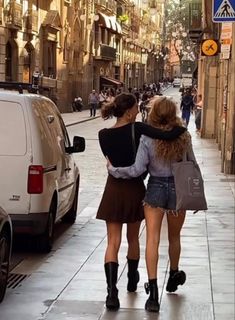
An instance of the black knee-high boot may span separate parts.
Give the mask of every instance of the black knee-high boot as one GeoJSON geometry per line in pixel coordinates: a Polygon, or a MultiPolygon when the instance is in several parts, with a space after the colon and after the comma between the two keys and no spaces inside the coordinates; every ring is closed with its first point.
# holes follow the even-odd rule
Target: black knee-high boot
{"type": "Polygon", "coordinates": [[[127,258],[128,264],[128,271],[127,276],[128,278],[127,291],[131,292],[135,292],[137,288],[137,285],[139,281],[140,277],[139,278],[139,273],[137,269],[138,269],[139,259],[138,260],[130,259],[127,258]]]}
{"type": "Polygon", "coordinates": [[[147,283],[145,283],[145,290],[148,295],[150,293],[149,297],[146,302],[145,305],[145,309],[150,312],[159,312],[160,306],[158,300],[158,290],[157,279],[152,279],[147,283]]]}
{"type": "Polygon", "coordinates": [[[109,263],[105,263],[104,268],[105,266],[105,272],[107,284],[107,290],[108,294],[106,298],[106,305],[107,309],[111,310],[115,310],[119,309],[120,305],[118,297],[118,290],[116,286],[117,282],[118,272],[118,263],[114,262],[107,262],[109,263]]]}

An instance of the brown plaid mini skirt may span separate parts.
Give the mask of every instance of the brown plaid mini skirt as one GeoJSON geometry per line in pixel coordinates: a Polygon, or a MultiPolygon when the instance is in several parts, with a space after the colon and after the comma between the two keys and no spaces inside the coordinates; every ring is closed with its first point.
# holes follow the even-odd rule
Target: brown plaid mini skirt
{"type": "Polygon", "coordinates": [[[142,204],[145,194],[145,187],[142,178],[124,179],[117,179],[109,175],[106,184],[104,192],[98,210],[96,218],[110,222],[127,223],[131,223],[144,220],[143,204],[142,204]]]}

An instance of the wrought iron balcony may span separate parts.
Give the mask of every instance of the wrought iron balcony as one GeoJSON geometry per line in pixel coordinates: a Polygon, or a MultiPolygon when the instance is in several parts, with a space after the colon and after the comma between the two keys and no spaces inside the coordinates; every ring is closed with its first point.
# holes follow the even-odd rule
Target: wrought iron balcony
{"type": "Polygon", "coordinates": [[[22,27],[23,22],[22,19],[22,4],[16,2],[12,0],[9,1],[9,2],[4,9],[4,17],[5,23],[8,28],[17,29],[21,29],[22,27]]]}
{"type": "Polygon", "coordinates": [[[104,44],[100,44],[97,50],[97,55],[96,53],[95,59],[100,60],[108,60],[112,61],[116,60],[116,49],[110,46],[104,44]]]}

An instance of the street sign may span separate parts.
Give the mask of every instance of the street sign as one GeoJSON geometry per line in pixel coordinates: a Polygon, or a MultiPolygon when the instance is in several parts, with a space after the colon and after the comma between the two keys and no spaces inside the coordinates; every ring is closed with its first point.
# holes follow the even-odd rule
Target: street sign
{"type": "Polygon", "coordinates": [[[201,47],[202,55],[209,56],[215,56],[218,52],[219,48],[217,42],[215,40],[211,39],[205,39],[207,40],[203,40],[202,43],[201,47]]]}
{"type": "Polygon", "coordinates": [[[235,0],[213,0],[213,6],[212,10],[213,16],[213,22],[221,23],[222,22],[235,22],[235,0]]]}

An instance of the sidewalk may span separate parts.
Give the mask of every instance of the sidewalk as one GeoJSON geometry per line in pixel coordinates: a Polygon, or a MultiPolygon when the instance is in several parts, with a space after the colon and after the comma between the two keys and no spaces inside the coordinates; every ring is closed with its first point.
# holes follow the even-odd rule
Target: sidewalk
{"type": "MultiPolygon", "coordinates": [[[[182,288],[180,287],[176,294],[167,294],[165,290],[168,270],[167,237],[167,228],[165,222],[162,230],[159,265],[159,289],[161,304],[161,310],[159,315],[146,313],[143,308],[147,297],[143,288],[143,284],[147,279],[144,257],[145,239],[145,228],[143,227],[140,239],[141,243],[141,255],[140,272],[141,278],[137,293],[131,294],[126,292],[126,243],[122,246],[120,254],[119,280],[118,284],[121,308],[117,313],[110,313],[103,309],[102,315],[98,316],[105,299],[105,281],[103,271],[103,254],[105,247],[105,239],[101,239],[100,235],[105,231],[103,223],[94,219],[88,224],[87,228],[94,242],[97,237],[100,241],[92,255],[85,264],[82,269],[56,302],[50,312],[51,316],[45,318],[49,320],[55,319],[53,315],[65,312],[69,315],[69,319],[85,319],[85,314],[87,319],[116,320],[137,320],[150,319],[173,320],[234,320],[234,206],[235,192],[234,187],[235,177],[226,175],[220,172],[220,154],[214,140],[202,139],[195,133],[194,122],[192,118],[189,128],[193,141],[194,150],[204,177],[207,199],[209,208],[207,212],[200,212],[194,215],[190,211],[187,215],[186,222],[182,234],[181,268],[187,273],[187,282],[182,288]]],[[[71,116],[66,115],[65,121],[71,125],[71,116]]],[[[88,119],[88,115],[84,112],[84,119],[88,119]]],[[[94,203],[95,208],[99,203],[94,203]]]]}
{"type": "MultiPolygon", "coordinates": [[[[8,290],[5,298],[0,307],[0,320],[7,320],[123,320],[234,320],[234,177],[220,173],[220,155],[217,146],[213,140],[202,139],[196,135],[192,118],[188,129],[192,135],[195,153],[203,174],[209,210],[205,212],[199,212],[195,215],[191,212],[187,213],[186,221],[182,233],[182,249],[180,267],[187,273],[187,280],[184,286],[179,288],[175,294],[167,294],[165,290],[169,267],[168,254],[167,228],[164,220],[161,237],[158,278],[160,301],[161,305],[159,314],[148,313],[143,309],[147,296],[144,290],[144,284],[147,280],[147,276],[144,256],[145,244],[145,227],[142,223],[140,239],[141,249],[140,270],[140,281],[136,293],[127,293],[126,287],[127,281],[125,227],[123,229],[123,240],[119,256],[119,275],[118,286],[121,309],[116,312],[108,312],[104,306],[106,295],[106,285],[104,273],[103,258],[106,245],[106,230],[104,222],[95,219],[97,209],[101,195],[92,198],[88,205],[80,212],[74,225],[68,228],[65,234],[58,238],[51,253],[38,260],[38,254],[31,255],[14,269],[14,274],[22,274],[26,277],[24,281],[12,291],[8,290]]],[[[80,113],[61,114],[67,125],[80,121],[88,121],[89,117],[89,112],[85,110],[80,113]]]]}

